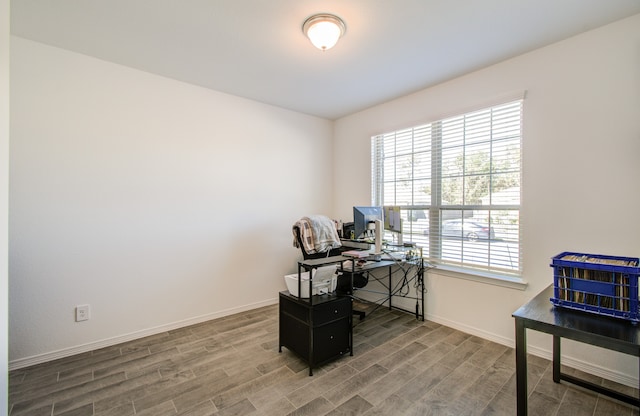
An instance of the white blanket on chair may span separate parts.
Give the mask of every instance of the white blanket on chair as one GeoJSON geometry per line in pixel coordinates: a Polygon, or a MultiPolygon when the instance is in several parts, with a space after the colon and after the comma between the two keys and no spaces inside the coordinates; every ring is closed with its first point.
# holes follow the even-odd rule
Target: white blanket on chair
{"type": "Polygon", "coordinates": [[[323,215],[312,215],[307,217],[304,217],[294,224],[294,246],[299,248],[296,236],[295,227],[299,229],[301,239],[305,250],[308,254],[321,253],[342,246],[337,232],[335,222],[329,218],[323,215]]]}

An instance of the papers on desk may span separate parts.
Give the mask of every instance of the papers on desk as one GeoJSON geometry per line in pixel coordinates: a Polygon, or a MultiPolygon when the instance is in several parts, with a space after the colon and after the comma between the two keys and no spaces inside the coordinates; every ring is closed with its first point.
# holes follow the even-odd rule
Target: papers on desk
{"type": "Polygon", "coordinates": [[[371,253],[369,251],[357,250],[350,250],[340,253],[344,256],[349,257],[360,258],[364,258],[368,257],[371,253]]]}

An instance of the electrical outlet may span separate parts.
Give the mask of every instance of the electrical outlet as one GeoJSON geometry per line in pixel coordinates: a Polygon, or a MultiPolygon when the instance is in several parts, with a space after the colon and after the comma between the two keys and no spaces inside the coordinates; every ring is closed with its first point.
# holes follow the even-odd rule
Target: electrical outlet
{"type": "Polygon", "coordinates": [[[90,316],[90,306],[87,304],[83,305],[77,305],[75,310],[76,314],[75,318],[76,322],[84,321],[89,320],[90,316]]]}

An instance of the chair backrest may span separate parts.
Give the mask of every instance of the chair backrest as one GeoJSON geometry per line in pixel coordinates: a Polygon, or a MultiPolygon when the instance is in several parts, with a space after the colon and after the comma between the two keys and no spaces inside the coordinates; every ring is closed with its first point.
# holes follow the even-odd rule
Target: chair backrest
{"type": "Polygon", "coordinates": [[[343,251],[342,247],[332,249],[328,252],[314,253],[310,254],[305,251],[299,227],[294,227],[295,232],[297,241],[302,253],[305,260],[311,259],[315,259],[339,255],[343,251]]]}

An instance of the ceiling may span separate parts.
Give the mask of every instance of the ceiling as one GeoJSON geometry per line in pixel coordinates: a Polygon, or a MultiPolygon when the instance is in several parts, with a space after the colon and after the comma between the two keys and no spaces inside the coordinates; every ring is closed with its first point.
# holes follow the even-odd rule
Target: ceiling
{"type": "Polygon", "coordinates": [[[640,0],[170,0],[13,0],[11,4],[11,32],[15,35],[215,90],[328,119],[336,119],[378,104],[425,88],[640,12],[640,0]],[[338,15],[347,23],[346,34],[333,49],[323,52],[313,47],[300,29],[307,16],[324,11],[338,15]]]}

